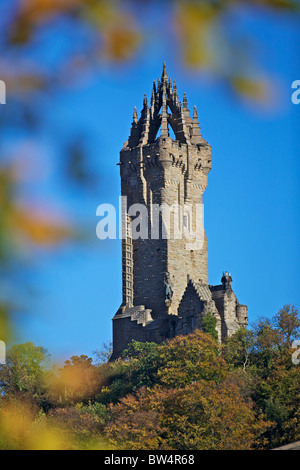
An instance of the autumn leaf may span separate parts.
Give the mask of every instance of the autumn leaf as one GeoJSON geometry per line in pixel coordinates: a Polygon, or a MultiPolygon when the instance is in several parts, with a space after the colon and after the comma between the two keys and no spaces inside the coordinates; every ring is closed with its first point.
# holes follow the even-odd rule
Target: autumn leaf
{"type": "Polygon", "coordinates": [[[104,57],[112,58],[117,61],[122,61],[130,59],[135,52],[141,41],[141,35],[136,31],[127,26],[126,25],[126,20],[124,25],[115,25],[105,30],[104,35],[103,53],[104,57]]]}
{"type": "Polygon", "coordinates": [[[187,2],[177,2],[177,9],[175,17],[175,22],[178,32],[182,49],[182,55],[187,64],[192,67],[200,67],[212,65],[213,58],[211,49],[209,45],[209,37],[213,25],[217,17],[217,11],[214,6],[206,2],[202,3],[193,1],[187,2]]]}
{"type": "Polygon", "coordinates": [[[70,227],[66,224],[46,215],[43,217],[35,214],[29,210],[23,210],[17,207],[16,206],[10,215],[10,225],[12,232],[15,232],[21,235],[27,240],[34,244],[42,246],[47,246],[49,247],[54,246],[72,237],[73,233],[70,227]]]}
{"type": "Polygon", "coordinates": [[[239,94],[249,99],[253,99],[257,101],[262,101],[266,98],[267,94],[266,84],[262,81],[243,76],[235,76],[230,79],[230,81],[235,91],[239,94]]]}

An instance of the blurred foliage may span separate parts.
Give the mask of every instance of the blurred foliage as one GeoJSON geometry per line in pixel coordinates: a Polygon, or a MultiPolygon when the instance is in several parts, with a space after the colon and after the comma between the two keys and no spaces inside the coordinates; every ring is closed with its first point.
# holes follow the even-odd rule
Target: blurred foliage
{"type": "Polygon", "coordinates": [[[18,309],[23,309],[20,292],[24,286],[24,280],[18,281],[18,277],[32,257],[36,256],[35,249],[49,250],[55,248],[68,241],[78,239],[78,234],[74,226],[56,210],[51,210],[47,207],[37,209],[32,203],[27,203],[20,196],[22,184],[17,161],[10,163],[0,163],[0,339],[8,343],[14,339],[14,329],[11,321],[18,309]]]}
{"type": "MultiPolygon", "coordinates": [[[[271,11],[295,17],[299,12],[299,2],[294,0],[178,0],[159,2],[152,0],[130,0],[123,2],[119,0],[13,0],[5,9],[7,16],[4,23],[2,45],[3,51],[1,77],[6,81],[10,94],[50,88],[55,84],[76,79],[89,67],[95,68],[105,60],[120,62],[126,62],[136,57],[151,38],[146,20],[151,19],[151,29],[154,33],[165,34],[165,39],[178,45],[183,63],[189,67],[200,69],[208,69],[219,77],[227,80],[237,93],[249,95],[253,98],[262,99],[263,88],[259,82],[249,75],[248,65],[253,59],[259,61],[258,57],[248,57],[249,49],[245,46],[249,37],[231,34],[235,27],[235,13],[243,9],[251,13],[257,11],[271,11]],[[58,70],[46,65],[40,55],[36,61],[29,53],[39,40],[41,32],[53,28],[59,34],[64,35],[64,25],[67,21],[71,22],[72,28],[80,39],[78,44],[75,40],[73,47],[69,48],[62,59],[58,70]],[[156,22],[159,7],[164,12],[166,24],[163,32],[161,24],[156,22]],[[90,34],[82,35],[82,27],[87,28],[90,34]],[[21,61],[15,66],[16,56],[21,61]],[[241,46],[244,52],[240,58],[241,46]],[[173,35],[169,38],[170,30],[173,35]]],[[[249,39],[256,43],[255,33],[253,30],[249,39]]]]}
{"type": "Polygon", "coordinates": [[[103,428],[103,418],[97,414],[83,408],[68,408],[53,410],[46,414],[28,400],[26,400],[14,397],[9,399],[0,399],[0,450],[96,450],[113,449],[112,444],[108,443],[108,439],[99,433],[103,428]]]}
{"type": "Polygon", "coordinates": [[[1,341],[3,341],[7,343],[12,340],[13,336],[11,321],[10,307],[6,304],[2,303],[2,305],[0,302],[0,323],[1,341]]]}
{"type": "Polygon", "coordinates": [[[73,356],[70,361],[66,361],[63,368],[58,373],[50,374],[48,381],[48,400],[52,405],[63,406],[68,406],[78,402],[87,403],[97,395],[107,379],[105,378],[102,369],[92,364],[92,359],[82,355],[81,357],[73,356]]]}

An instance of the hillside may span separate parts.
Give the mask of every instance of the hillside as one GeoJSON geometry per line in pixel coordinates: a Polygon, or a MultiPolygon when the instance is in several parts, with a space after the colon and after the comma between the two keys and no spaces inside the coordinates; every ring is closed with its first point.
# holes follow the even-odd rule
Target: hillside
{"type": "Polygon", "coordinates": [[[213,323],[209,317],[204,329],[185,336],[178,336],[162,344],[133,342],[120,359],[112,362],[108,360],[109,352],[98,352],[98,363],[85,356],[74,356],[60,369],[50,369],[45,366],[48,356],[47,351],[30,343],[13,346],[8,353],[7,364],[0,366],[0,449],[119,449],[142,450],[247,450],[275,448],[300,439],[300,394],[299,343],[300,323],[298,311],[294,306],[286,305],[271,319],[262,319],[251,329],[240,329],[223,346],[216,342],[213,323]]]}

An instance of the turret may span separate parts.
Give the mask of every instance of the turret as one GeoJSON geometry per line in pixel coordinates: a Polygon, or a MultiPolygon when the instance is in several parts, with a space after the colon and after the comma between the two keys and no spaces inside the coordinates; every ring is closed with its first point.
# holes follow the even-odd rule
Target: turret
{"type": "Polygon", "coordinates": [[[232,278],[229,271],[228,273],[226,270],[225,274],[223,271],[223,275],[221,279],[222,284],[224,289],[226,290],[231,289],[232,278]]]}

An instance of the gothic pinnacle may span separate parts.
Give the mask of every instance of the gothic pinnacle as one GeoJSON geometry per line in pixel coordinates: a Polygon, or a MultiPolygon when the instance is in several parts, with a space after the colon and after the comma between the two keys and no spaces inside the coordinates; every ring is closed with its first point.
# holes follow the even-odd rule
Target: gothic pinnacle
{"type": "Polygon", "coordinates": [[[148,107],[148,102],[146,93],[144,94],[144,98],[143,102],[144,108],[148,107]]]}
{"type": "Polygon", "coordinates": [[[168,79],[166,68],[166,64],[164,61],[163,66],[162,78],[161,76],[162,80],[163,81],[167,81],[168,79]]]}
{"type": "Polygon", "coordinates": [[[155,85],[153,85],[153,87],[151,97],[151,116],[153,119],[154,114],[156,98],[155,87],[155,85]]]}
{"type": "Polygon", "coordinates": [[[135,105],[134,107],[133,118],[133,122],[136,123],[138,122],[138,118],[137,109],[135,105]]]}
{"type": "Polygon", "coordinates": [[[153,92],[156,93],[156,83],[154,79],[153,82],[153,92]]]}
{"type": "Polygon", "coordinates": [[[184,92],[183,103],[184,110],[185,109],[187,109],[187,101],[186,92],[184,92]]]}
{"type": "Polygon", "coordinates": [[[155,100],[155,91],[153,87],[151,97],[151,106],[154,104],[155,100]]]}
{"type": "Polygon", "coordinates": [[[196,144],[203,142],[200,129],[198,120],[198,116],[196,106],[194,106],[193,117],[192,127],[191,132],[191,143],[196,144]]]}
{"type": "Polygon", "coordinates": [[[179,106],[179,100],[177,92],[177,89],[176,80],[174,80],[173,85],[173,97],[174,103],[175,103],[178,108],[179,106]]]}
{"type": "Polygon", "coordinates": [[[157,94],[158,96],[160,92],[161,84],[160,79],[158,77],[157,86],[157,94]]]}

